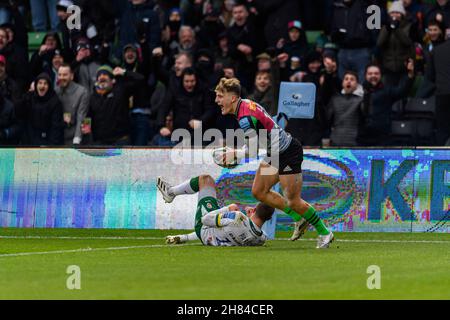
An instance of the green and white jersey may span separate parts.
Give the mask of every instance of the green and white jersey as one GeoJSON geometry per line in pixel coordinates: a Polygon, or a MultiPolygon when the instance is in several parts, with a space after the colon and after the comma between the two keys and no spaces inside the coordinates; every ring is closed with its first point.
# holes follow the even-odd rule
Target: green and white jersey
{"type": "Polygon", "coordinates": [[[221,209],[203,215],[202,220],[203,225],[200,232],[202,241],[205,245],[216,246],[260,246],[264,244],[267,239],[266,235],[262,232],[260,228],[253,223],[246,215],[239,211],[231,211],[221,209]]]}

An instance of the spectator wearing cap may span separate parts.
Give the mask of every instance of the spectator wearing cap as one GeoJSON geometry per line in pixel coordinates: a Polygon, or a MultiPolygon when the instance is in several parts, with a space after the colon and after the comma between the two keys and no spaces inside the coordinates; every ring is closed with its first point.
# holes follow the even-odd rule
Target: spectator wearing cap
{"type": "Polygon", "coordinates": [[[56,10],[57,0],[30,0],[31,11],[32,15],[32,21],[33,27],[36,32],[43,32],[48,30],[48,26],[50,26],[50,30],[56,31],[58,26],[58,18],[56,10]]]}
{"type": "Polygon", "coordinates": [[[0,55],[4,56],[7,62],[6,65],[6,69],[7,73],[11,78],[15,80],[21,90],[25,91],[29,83],[29,77],[30,79],[28,64],[28,60],[21,54],[19,50],[14,43],[8,43],[8,33],[4,28],[0,28],[0,55]]]}
{"type": "Polygon", "coordinates": [[[39,59],[34,61],[35,64],[31,67],[33,74],[39,74],[38,71],[41,73],[45,72],[50,76],[52,83],[53,88],[56,89],[58,85],[58,70],[61,65],[66,61],[63,55],[61,50],[57,49],[47,53],[46,56],[46,60],[49,60],[44,62],[40,65],[36,63],[39,59]]]}
{"type": "Polygon", "coordinates": [[[64,139],[64,131],[63,112],[62,105],[58,97],[52,87],[50,77],[45,73],[41,73],[32,84],[30,90],[21,102],[18,109],[20,114],[19,118],[24,124],[24,137],[23,144],[35,146],[46,146],[63,145],[64,139]]]}
{"type": "Polygon", "coordinates": [[[254,24],[249,18],[249,12],[245,4],[241,3],[237,3],[233,8],[233,15],[234,23],[227,31],[227,35],[229,42],[230,55],[236,63],[237,71],[237,76],[240,80],[242,85],[248,89],[252,88],[254,76],[253,68],[254,58],[257,53],[257,39],[256,35],[257,31],[254,24]]]}
{"type": "Polygon", "coordinates": [[[81,38],[77,43],[76,52],[77,52],[75,60],[72,64],[72,70],[74,71],[75,75],[76,82],[78,83],[87,89],[89,93],[93,93],[96,80],[97,69],[102,65],[95,59],[93,54],[89,40],[85,38],[81,38]]]}
{"type": "Polygon", "coordinates": [[[300,16],[300,1],[296,0],[253,0],[254,4],[259,13],[263,15],[267,15],[267,21],[264,28],[264,31],[267,47],[274,47],[279,39],[285,36],[287,30],[286,29],[288,22],[298,20],[300,16]]]}
{"type": "Polygon", "coordinates": [[[10,77],[8,75],[6,69],[7,64],[6,59],[3,55],[0,55],[0,95],[6,99],[10,101],[16,106],[18,102],[19,102],[21,98],[22,92],[15,81],[10,77]]]}
{"type": "Polygon", "coordinates": [[[119,36],[120,42],[120,48],[123,48],[126,44],[133,43],[139,43],[141,39],[145,38],[150,52],[161,45],[161,29],[159,15],[154,10],[154,2],[146,0],[133,0],[131,1],[124,1],[120,2],[120,6],[118,8],[118,12],[122,13],[119,24],[120,28],[119,36]]]}
{"type": "Polygon", "coordinates": [[[63,107],[65,127],[64,128],[64,145],[78,145],[82,143],[83,135],[81,130],[84,119],[85,120],[89,105],[89,93],[84,87],[74,82],[74,75],[72,70],[70,64],[62,64],[58,70],[58,86],[55,91],[61,102],[63,107]]]}
{"type": "MultiPolygon", "coordinates": [[[[130,125],[129,100],[136,88],[139,82],[143,80],[143,76],[137,73],[123,69],[118,67],[113,69],[105,64],[97,69],[95,89],[90,98],[88,115],[92,120],[92,137],[94,145],[130,145],[130,125]]],[[[82,128],[82,133],[86,133],[82,128]]]]}
{"type": "Polygon", "coordinates": [[[402,1],[394,1],[391,5],[388,11],[389,15],[389,20],[387,24],[382,27],[377,41],[377,45],[380,54],[379,56],[384,73],[384,84],[387,86],[397,86],[406,72],[405,62],[410,58],[415,58],[415,49],[413,41],[411,39],[411,30],[412,24],[405,17],[405,10],[402,1]]]}
{"type": "Polygon", "coordinates": [[[132,71],[142,75],[142,80],[137,83],[130,99],[129,103],[131,122],[131,143],[135,146],[147,146],[149,142],[157,132],[156,125],[159,104],[152,103],[152,98],[157,86],[156,80],[151,68],[150,55],[144,39],[143,45],[131,44],[125,46],[123,58],[123,68],[128,71],[132,71]]]}
{"type": "MultiPolygon", "coordinates": [[[[275,56],[273,58],[268,52],[263,52],[256,57],[257,64],[256,65],[256,73],[264,71],[269,73],[270,75],[271,88],[272,94],[274,99],[278,99],[278,85],[275,84],[280,83],[281,72],[279,63],[275,56]]],[[[275,55],[275,50],[272,51],[268,50],[273,56],[275,55]]],[[[274,112],[276,112],[277,108],[269,108],[274,112]]],[[[256,81],[256,74],[255,79],[256,81]]]]}
{"type": "Polygon", "coordinates": [[[58,50],[58,53],[61,54],[62,47],[60,38],[57,33],[50,32],[45,35],[42,41],[39,51],[35,52],[32,56],[30,62],[30,66],[33,78],[45,71],[51,70],[52,60],[55,54],[55,51],[58,50]]]}
{"type": "Polygon", "coordinates": [[[182,18],[181,13],[179,8],[172,8],[170,11],[162,33],[162,46],[164,51],[168,53],[171,49],[175,48],[178,42],[178,36],[182,23],[182,18]]]}
{"type": "Polygon", "coordinates": [[[338,73],[341,80],[345,71],[350,70],[357,72],[359,80],[364,78],[364,67],[371,61],[371,49],[374,43],[374,35],[375,31],[368,30],[366,24],[366,11],[370,1],[362,0],[342,0],[334,3],[334,10],[331,25],[331,40],[338,45],[340,49],[338,55],[338,73]]]}
{"type": "MultiPolygon", "coordinates": [[[[308,46],[305,33],[303,31],[301,22],[297,20],[289,22],[288,27],[288,39],[287,41],[283,38],[280,39],[277,44],[278,58],[283,68],[291,69],[292,60],[297,61],[301,61],[305,56],[308,52],[308,46]]],[[[292,70],[297,69],[296,65],[292,70]]]]}

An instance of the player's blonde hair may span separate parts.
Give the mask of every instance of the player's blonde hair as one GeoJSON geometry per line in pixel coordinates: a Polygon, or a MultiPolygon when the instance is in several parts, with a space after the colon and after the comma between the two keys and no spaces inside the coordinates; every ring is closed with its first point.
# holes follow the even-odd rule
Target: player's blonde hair
{"type": "Polygon", "coordinates": [[[236,78],[226,79],[228,78],[222,78],[219,82],[215,89],[216,92],[223,93],[232,93],[240,97],[241,93],[241,86],[240,81],[236,78]]]}

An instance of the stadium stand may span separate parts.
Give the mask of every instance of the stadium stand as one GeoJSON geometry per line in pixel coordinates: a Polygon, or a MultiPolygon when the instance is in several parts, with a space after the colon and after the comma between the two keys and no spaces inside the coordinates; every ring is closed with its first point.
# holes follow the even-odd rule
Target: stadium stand
{"type": "MultiPolygon", "coordinates": [[[[33,11],[26,1],[12,2],[4,7],[10,14],[10,20],[0,22],[5,33],[0,32],[0,64],[5,66],[1,79],[2,96],[14,104],[14,119],[0,126],[0,145],[24,144],[31,140],[26,129],[31,124],[26,99],[38,98],[39,94],[31,89],[38,75],[47,73],[52,88],[58,89],[61,82],[58,70],[62,64],[69,64],[76,83],[86,86],[89,101],[122,88],[120,81],[134,73],[141,79],[118,108],[120,117],[93,119],[93,105],[78,114],[78,102],[63,106],[58,126],[69,132],[80,132],[71,127],[83,125],[83,138],[72,140],[68,136],[64,141],[74,141],[84,145],[99,143],[93,136],[100,131],[114,131],[118,124],[124,127],[106,144],[156,145],[158,140],[168,144],[174,127],[165,125],[168,118],[179,127],[191,128],[192,123],[178,124],[183,119],[202,121],[202,114],[190,114],[186,101],[175,100],[167,105],[168,96],[183,97],[182,70],[193,66],[196,83],[194,90],[208,92],[203,99],[214,99],[212,89],[221,77],[238,77],[243,85],[244,96],[271,107],[270,113],[278,114],[272,106],[278,99],[280,81],[313,83],[317,86],[316,117],[311,120],[293,121],[286,127],[292,135],[299,137],[309,130],[315,130],[315,139],[303,138],[305,144],[316,144],[333,129],[325,117],[330,99],[341,92],[344,67],[358,72],[366,103],[391,112],[388,139],[380,139],[374,145],[436,145],[435,132],[437,123],[434,49],[447,42],[450,35],[450,0],[353,1],[325,0],[320,12],[309,5],[300,5],[296,0],[282,0],[278,7],[271,7],[270,2],[239,0],[226,1],[218,0],[187,1],[129,0],[100,1],[60,0],[54,9],[33,11]],[[382,30],[366,30],[362,35],[345,20],[344,16],[359,17],[371,3],[382,7],[382,30]],[[408,94],[396,97],[381,96],[381,101],[370,101],[373,91],[383,87],[395,87],[407,73],[407,59],[414,60],[414,78],[408,94]],[[70,15],[66,9],[71,5],[78,5],[82,10],[80,31],[66,27],[70,15]],[[367,62],[380,65],[381,79],[375,80],[363,70],[367,62]],[[415,54],[408,46],[400,49],[394,40],[401,36],[414,46],[415,54]],[[268,70],[270,81],[258,80],[257,73],[268,70]],[[99,78],[102,74],[117,81],[100,83],[99,78]],[[47,21],[47,31],[42,31],[35,23],[47,21]],[[52,25],[56,13],[60,22],[56,31],[52,25]],[[69,112],[76,119],[68,119],[69,112]],[[56,32],[56,38],[48,32],[56,32]]],[[[216,108],[209,109],[202,128],[237,128],[235,121],[221,116],[216,108]]],[[[48,135],[50,128],[41,121],[33,124],[41,135],[48,135]]],[[[439,101],[445,101],[446,96],[440,93],[439,101]]],[[[361,127],[367,122],[361,118],[361,127]]],[[[366,21],[357,20],[364,26],[366,21]]]]}

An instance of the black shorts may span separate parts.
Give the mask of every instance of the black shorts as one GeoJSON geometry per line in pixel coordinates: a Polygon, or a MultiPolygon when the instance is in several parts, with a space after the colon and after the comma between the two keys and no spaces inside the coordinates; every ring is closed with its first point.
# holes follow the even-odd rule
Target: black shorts
{"type": "Polygon", "coordinates": [[[302,168],[301,168],[303,160],[303,149],[301,143],[297,139],[293,138],[291,143],[287,149],[279,155],[278,164],[270,156],[264,160],[269,164],[278,169],[278,175],[284,175],[297,174],[302,173],[302,168]]]}

